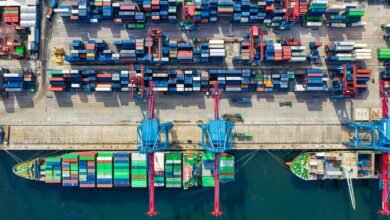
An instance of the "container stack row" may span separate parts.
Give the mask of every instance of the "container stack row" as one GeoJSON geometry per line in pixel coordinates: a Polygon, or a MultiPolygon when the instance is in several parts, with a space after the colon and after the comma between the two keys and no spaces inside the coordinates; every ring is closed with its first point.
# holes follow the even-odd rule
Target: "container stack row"
{"type": "MultiPolygon", "coordinates": [[[[200,70],[186,70],[156,71],[144,67],[144,81],[146,91],[149,86],[149,82],[152,81],[154,86],[154,91],[172,92],[204,92],[211,91],[215,82],[222,91],[232,92],[286,92],[291,91],[300,92],[321,91],[325,92],[330,91],[331,85],[327,83],[335,78],[336,82],[340,74],[335,74],[330,78],[325,70],[319,69],[311,69],[292,71],[279,71],[263,72],[256,70],[226,70],[222,69],[200,70]]],[[[104,72],[100,72],[93,70],[49,70],[48,72],[51,76],[49,79],[50,86],[47,90],[57,92],[76,92],[125,91],[127,92],[134,88],[134,92],[139,92],[137,88],[132,86],[129,81],[130,75],[128,74],[135,71],[137,75],[141,71],[140,67],[136,65],[133,71],[124,70],[120,71],[104,72]],[[76,89],[74,88],[77,83],[76,89]]],[[[332,69],[331,72],[335,69],[339,72],[343,70],[338,67],[332,69]]],[[[365,69],[357,69],[359,73],[364,73],[365,69]]],[[[361,82],[365,81],[362,76],[361,82]]],[[[338,88],[337,84],[333,85],[338,88]]]]}
{"type": "Polygon", "coordinates": [[[96,173],[96,153],[94,152],[80,152],[79,155],[79,180],[80,188],[93,188],[95,187],[96,173]]]}
{"type": "Polygon", "coordinates": [[[48,183],[61,183],[62,178],[61,177],[61,158],[57,157],[47,157],[45,160],[45,182],[48,183]]]}
{"type": "Polygon", "coordinates": [[[62,157],[62,185],[65,187],[77,187],[79,184],[79,170],[78,163],[79,159],[78,158],[78,154],[72,153],[67,153],[69,154],[64,154],[62,157]]]}
{"type": "Polygon", "coordinates": [[[220,164],[220,168],[219,166],[220,172],[220,179],[221,183],[225,183],[234,181],[235,171],[234,156],[232,155],[223,153],[222,155],[221,153],[220,164]]]}
{"type": "Polygon", "coordinates": [[[324,72],[326,71],[319,69],[307,69],[305,74],[305,78],[306,82],[304,86],[306,92],[307,91],[328,91],[328,83],[329,79],[327,73],[324,72]]]}
{"type": "Polygon", "coordinates": [[[182,157],[181,159],[182,154],[180,153],[166,153],[165,156],[165,173],[166,187],[169,188],[181,188],[182,184],[182,157]]]}
{"type": "Polygon", "coordinates": [[[165,177],[164,179],[165,169],[165,158],[165,154],[161,152],[156,152],[158,153],[154,153],[154,186],[157,187],[164,187],[165,177]]]}
{"type": "MultiPolygon", "coordinates": [[[[60,16],[69,18],[72,21],[79,22],[96,23],[102,20],[112,20],[115,22],[122,22],[131,28],[144,28],[146,22],[161,23],[173,23],[181,20],[182,1],[168,0],[140,0],[130,3],[126,2],[96,1],[77,0],[69,4],[62,4],[54,10],[60,16]]],[[[248,0],[241,1],[237,0],[210,0],[212,1],[203,0],[187,1],[183,0],[190,17],[185,23],[185,30],[193,30],[195,24],[208,23],[212,23],[217,22],[219,18],[225,17],[235,23],[245,24],[252,23],[262,23],[268,26],[278,28],[282,27],[285,20],[286,9],[284,7],[284,1],[276,1],[270,0],[264,1],[260,1],[256,4],[248,0]]],[[[303,0],[290,1],[293,12],[301,16],[302,19],[294,20],[290,22],[301,21],[307,26],[321,26],[323,14],[327,16],[326,20],[329,27],[353,27],[362,25],[361,18],[364,14],[364,10],[359,8],[357,3],[333,4],[328,4],[328,0],[315,0],[313,1],[303,0]]]]}
{"type": "Polygon", "coordinates": [[[312,1],[309,7],[308,12],[306,15],[305,20],[305,24],[303,25],[310,27],[318,27],[322,25],[322,18],[325,13],[326,13],[328,2],[327,0],[316,0],[312,1]]]}
{"type": "Polygon", "coordinates": [[[1,82],[0,83],[0,88],[1,88],[6,92],[35,92],[36,88],[36,80],[35,75],[31,72],[11,73],[0,68],[0,78],[2,78],[1,82]]]}
{"type": "Polygon", "coordinates": [[[327,61],[337,61],[341,62],[356,61],[371,60],[372,56],[371,57],[372,50],[367,48],[367,44],[359,44],[354,42],[340,41],[335,41],[325,46],[326,51],[328,56],[327,61]]]}
{"type": "Polygon", "coordinates": [[[146,154],[135,153],[131,153],[131,186],[134,188],[146,188],[147,186],[147,161],[146,154]]]}
{"type": "Polygon", "coordinates": [[[215,155],[214,153],[206,152],[202,152],[202,186],[205,187],[214,187],[214,163],[215,155]]]}
{"type": "Polygon", "coordinates": [[[332,4],[327,8],[326,21],[326,22],[329,27],[337,28],[358,27],[366,25],[364,24],[366,23],[362,21],[362,17],[366,14],[365,13],[364,9],[360,8],[358,8],[358,4],[356,3],[346,3],[340,4],[336,3],[338,4],[332,4]]]}
{"type": "Polygon", "coordinates": [[[378,51],[378,59],[381,60],[389,60],[390,58],[390,48],[379,48],[378,51]]]}
{"type": "Polygon", "coordinates": [[[129,187],[130,185],[130,154],[125,152],[116,152],[114,155],[114,183],[115,187],[129,187]]]}
{"type": "Polygon", "coordinates": [[[350,84],[356,81],[356,89],[358,93],[366,91],[368,86],[367,84],[371,77],[371,74],[372,70],[358,67],[355,65],[343,65],[341,66],[329,68],[329,74],[333,76],[332,79],[333,79],[332,84],[333,82],[333,91],[343,91],[345,85],[350,84]],[[344,75],[346,79],[346,82],[344,82],[344,75]],[[344,69],[346,70],[344,73],[344,69]]]}
{"type": "Polygon", "coordinates": [[[112,188],[113,184],[112,180],[113,178],[113,153],[109,152],[99,152],[96,160],[97,162],[97,187],[100,188],[112,188]]]}

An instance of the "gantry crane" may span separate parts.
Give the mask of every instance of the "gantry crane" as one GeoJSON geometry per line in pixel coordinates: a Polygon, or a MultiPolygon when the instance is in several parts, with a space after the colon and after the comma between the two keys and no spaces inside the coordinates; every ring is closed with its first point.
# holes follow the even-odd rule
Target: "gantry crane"
{"type": "Polygon", "coordinates": [[[148,31],[148,50],[149,62],[153,62],[153,63],[157,60],[158,64],[160,61],[161,63],[162,53],[162,40],[163,42],[162,36],[162,32],[161,28],[153,27],[155,28],[149,28],[148,31]],[[157,59],[153,59],[153,54],[152,48],[155,44],[156,42],[157,47],[155,52],[156,56],[157,59]]]}
{"type": "Polygon", "coordinates": [[[22,45],[18,42],[15,42],[15,35],[16,29],[22,28],[13,23],[8,24],[5,22],[1,23],[1,31],[0,35],[1,39],[1,44],[2,46],[0,50],[0,56],[9,56],[7,55],[14,56],[19,56],[15,51],[15,46],[19,46],[22,45]]]}
{"type": "Polygon", "coordinates": [[[149,104],[148,114],[147,118],[143,119],[140,124],[137,128],[137,147],[139,152],[147,154],[148,162],[149,188],[149,207],[147,215],[152,216],[158,215],[155,209],[154,168],[154,153],[167,149],[170,145],[169,141],[168,136],[169,131],[173,126],[172,122],[168,122],[160,124],[159,120],[154,118],[154,104],[156,96],[155,92],[153,90],[153,81],[149,81],[149,87],[147,93],[148,100],[149,104]],[[161,142],[161,135],[164,134],[164,142],[161,142]]]}
{"type": "Polygon", "coordinates": [[[220,209],[219,192],[219,188],[220,180],[219,173],[220,159],[221,153],[228,151],[232,148],[233,137],[232,132],[234,124],[225,120],[221,119],[219,116],[219,102],[222,96],[222,93],[218,87],[218,83],[219,82],[215,81],[212,93],[212,97],[214,98],[214,120],[209,120],[209,123],[205,124],[200,124],[202,131],[202,139],[200,144],[203,149],[207,151],[215,154],[214,165],[214,209],[211,214],[214,216],[219,216],[223,214],[220,209]]]}
{"type": "Polygon", "coordinates": [[[144,67],[142,63],[139,67],[139,69],[134,67],[134,66],[132,63],[129,67],[129,74],[131,90],[131,96],[134,97],[134,91],[137,87],[138,92],[142,97],[144,93],[144,86],[145,88],[144,81],[144,67]]]}
{"type": "Polygon", "coordinates": [[[259,65],[260,63],[255,61],[255,55],[258,47],[260,47],[260,62],[262,62],[264,58],[264,50],[265,44],[263,41],[263,32],[262,27],[259,27],[254,25],[250,27],[249,40],[249,62],[253,65],[259,65]]]}
{"type": "Polygon", "coordinates": [[[382,119],[376,122],[364,123],[346,123],[345,125],[354,129],[354,134],[352,142],[345,143],[349,146],[354,147],[365,148],[377,151],[382,152],[381,157],[381,173],[380,177],[382,184],[382,207],[379,213],[383,215],[390,215],[389,204],[388,200],[389,198],[389,178],[388,174],[389,164],[389,157],[388,153],[390,150],[390,130],[388,129],[390,126],[389,104],[388,102],[390,95],[389,91],[385,87],[384,72],[381,77],[380,84],[380,94],[382,110],[382,119]],[[370,139],[370,141],[366,141],[366,137],[370,139]]]}
{"type": "Polygon", "coordinates": [[[284,1],[285,5],[285,11],[286,9],[285,16],[285,20],[281,22],[279,29],[284,30],[289,30],[296,22],[299,18],[300,14],[299,8],[300,8],[298,0],[286,0],[284,1]]]}
{"type": "Polygon", "coordinates": [[[192,4],[188,5],[186,4],[187,2],[188,1],[184,0],[182,2],[182,24],[181,22],[182,29],[187,31],[195,29],[196,18],[195,13],[195,7],[194,0],[192,0],[192,4]]]}

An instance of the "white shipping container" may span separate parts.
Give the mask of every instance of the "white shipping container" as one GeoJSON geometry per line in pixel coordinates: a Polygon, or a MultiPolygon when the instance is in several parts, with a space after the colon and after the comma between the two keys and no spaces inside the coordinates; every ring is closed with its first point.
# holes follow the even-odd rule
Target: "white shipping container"
{"type": "Polygon", "coordinates": [[[327,26],[334,28],[345,28],[348,26],[344,23],[329,23],[329,25],[327,26]]]}
{"type": "Polygon", "coordinates": [[[79,70],[70,70],[70,73],[73,74],[79,74],[79,70]]]}
{"type": "Polygon", "coordinates": [[[212,45],[209,45],[209,48],[212,49],[223,49],[224,47],[224,45],[222,44],[216,44],[212,45]]]}
{"type": "Polygon", "coordinates": [[[68,8],[56,8],[55,7],[54,12],[60,14],[62,13],[67,14],[71,13],[71,10],[68,8]]]}
{"type": "Polygon", "coordinates": [[[4,73],[4,75],[2,76],[7,77],[20,77],[24,74],[18,73],[4,73]]]}
{"type": "Polygon", "coordinates": [[[209,45],[224,45],[224,40],[212,39],[213,40],[209,40],[209,45]]]}
{"type": "Polygon", "coordinates": [[[77,15],[79,14],[79,10],[77,9],[72,9],[71,12],[72,14],[77,15]]]}
{"type": "Polygon", "coordinates": [[[224,53],[210,53],[210,57],[224,57],[227,55],[224,53]]]}
{"type": "Polygon", "coordinates": [[[350,53],[338,53],[337,52],[336,57],[352,57],[352,54],[350,53]]]}
{"type": "Polygon", "coordinates": [[[322,26],[322,22],[306,22],[306,26],[309,27],[318,27],[322,26]]]}
{"type": "Polygon", "coordinates": [[[226,80],[242,80],[242,77],[226,77],[226,80]]]}
{"type": "Polygon", "coordinates": [[[354,48],[365,48],[369,45],[362,43],[358,43],[360,44],[356,44],[355,43],[354,48]]]}
{"type": "Polygon", "coordinates": [[[20,26],[25,27],[35,27],[36,25],[36,21],[35,20],[33,21],[22,21],[21,19],[20,24],[20,26]]]}
{"type": "Polygon", "coordinates": [[[213,53],[225,53],[225,49],[210,49],[210,52],[209,50],[210,54],[213,53]]]}
{"type": "Polygon", "coordinates": [[[294,51],[302,51],[306,49],[306,46],[291,46],[291,50],[294,51]]]}
{"type": "Polygon", "coordinates": [[[80,88],[80,84],[71,84],[71,87],[74,88],[80,88]]]}
{"type": "Polygon", "coordinates": [[[291,60],[289,61],[294,62],[301,62],[306,61],[306,57],[291,57],[291,60]]]}
{"type": "Polygon", "coordinates": [[[23,21],[35,21],[37,17],[36,18],[36,13],[21,13],[20,16],[20,20],[23,21]]]}
{"type": "Polygon", "coordinates": [[[370,53],[373,51],[370,49],[355,49],[354,52],[357,53],[370,53]]]}
{"type": "Polygon", "coordinates": [[[341,41],[334,41],[334,44],[340,46],[354,46],[356,43],[355,42],[341,41]]]}
{"type": "Polygon", "coordinates": [[[20,8],[20,12],[23,13],[36,13],[36,6],[31,6],[21,5],[20,8]]]}
{"type": "Polygon", "coordinates": [[[358,22],[352,23],[351,22],[350,27],[361,27],[366,25],[368,23],[364,22],[360,22],[362,21],[358,22]]]}
{"type": "Polygon", "coordinates": [[[338,51],[352,51],[353,50],[353,46],[336,46],[335,50],[338,51]]]}
{"type": "Polygon", "coordinates": [[[104,88],[106,87],[96,87],[95,90],[96,91],[108,92],[112,91],[112,88],[110,87],[104,88]]]}

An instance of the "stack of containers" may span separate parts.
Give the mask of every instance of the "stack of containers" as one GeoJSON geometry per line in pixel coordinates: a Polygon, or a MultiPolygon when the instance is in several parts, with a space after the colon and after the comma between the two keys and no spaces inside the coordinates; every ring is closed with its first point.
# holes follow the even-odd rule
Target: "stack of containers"
{"type": "Polygon", "coordinates": [[[134,188],[143,188],[147,187],[147,161],[146,154],[136,153],[132,153],[131,156],[131,186],[134,188]]]}
{"type": "Polygon", "coordinates": [[[264,92],[272,92],[273,90],[273,86],[272,75],[270,74],[265,74],[264,77],[264,92]]]}
{"type": "Polygon", "coordinates": [[[181,153],[166,153],[165,156],[165,175],[166,187],[169,188],[181,188],[182,184],[181,180],[182,174],[182,166],[181,153]]]}
{"type": "Polygon", "coordinates": [[[80,188],[93,188],[95,187],[96,173],[96,153],[94,152],[80,152],[79,155],[79,176],[80,188]]]}
{"type": "Polygon", "coordinates": [[[210,17],[209,19],[210,23],[216,23],[218,20],[218,0],[211,0],[209,1],[210,7],[209,6],[210,12],[210,17]]]}
{"type": "Polygon", "coordinates": [[[74,187],[78,186],[79,177],[78,170],[78,154],[74,153],[67,153],[62,156],[62,185],[65,187],[74,187]]]}
{"type": "MultiPolygon", "coordinates": [[[[17,7],[4,7],[3,16],[3,22],[10,23],[14,23],[18,24],[19,22],[19,7],[15,6],[17,7]]],[[[35,18],[34,16],[34,20],[35,22],[35,18]]]]}
{"type": "Polygon", "coordinates": [[[115,187],[129,187],[130,185],[130,154],[126,152],[116,152],[114,155],[114,183],[115,187]]]}
{"type": "Polygon", "coordinates": [[[232,16],[233,14],[234,9],[233,6],[233,0],[218,0],[218,16],[232,16]]]}
{"type": "Polygon", "coordinates": [[[235,161],[234,156],[226,153],[222,153],[221,155],[219,171],[220,171],[220,179],[221,183],[225,183],[234,181],[235,167],[235,161]]]}
{"type": "Polygon", "coordinates": [[[327,74],[322,70],[320,69],[307,69],[306,71],[305,78],[306,80],[305,91],[326,91],[328,90],[327,86],[328,78],[327,74]]]}
{"type": "MultiPolygon", "coordinates": [[[[367,83],[370,79],[371,75],[371,70],[357,67],[355,67],[357,65],[353,64],[355,65],[346,65],[346,72],[347,76],[346,78],[348,82],[352,82],[354,77],[356,77],[357,85],[358,92],[363,92],[367,90],[367,83]],[[356,73],[353,72],[354,67],[356,68],[356,73]]],[[[341,91],[343,90],[344,80],[343,82],[344,76],[344,65],[341,65],[341,66],[329,68],[330,73],[333,77],[333,90],[336,91],[341,91]]]]}
{"type": "Polygon", "coordinates": [[[202,152],[202,186],[205,187],[214,187],[214,160],[215,156],[213,153],[207,152],[202,152]]]}
{"type": "Polygon", "coordinates": [[[224,44],[224,40],[209,40],[209,44],[208,45],[210,50],[209,57],[209,61],[212,62],[223,62],[226,55],[224,44]]]}
{"type": "Polygon", "coordinates": [[[193,48],[192,44],[188,43],[178,43],[177,61],[178,60],[180,62],[192,62],[193,60],[193,48]]]}
{"type": "Polygon", "coordinates": [[[177,20],[177,13],[176,0],[168,0],[168,12],[169,22],[176,22],[177,20]]]}
{"type": "Polygon", "coordinates": [[[247,84],[241,84],[243,79],[242,75],[243,75],[241,70],[226,70],[225,73],[226,77],[225,86],[226,84],[225,91],[237,91],[237,92],[241,91],[241,87],[247,88],[247,84]]]}
{"type": "Polygon", "coordinates": [[[96,160],[97,162],[97,187],[100,188],[112,188],[113,184],[112,185],[113,174],[112,176],[113,166],[113,153],[109,152],[99,152],[96,160]]]}
{"type": "Polygon", "coordinates": [[[338,41],[336,41],[327,45],[326,46],[326,51],[332,56],[328,56],[327,60],[330,61],[345,61],[364,60],[370,60],[371,58],[371,49],[366,49],[367,45],[368,44],[358,44],[354,42],[338,41]]]}
{"type": "Polygon", "coordinates": [[[308,0],[299,0],[299,12],[301,16],[305,16],[308,12],[308,8],[309,2],[308,0]]]}
{"type": "Polygon", "coordinates": [[[378,59],[381,60],[386,60],[390,59],[390,48],[379,48],[378,51],[378,59]]]}
{"type": "Polygon", "coordinates": [[[281,87],[281,82],[280,80],[281,76],[279,72],[277,72],[273,71],[272,73],[271,71],[271,76],[273,84],[273,91],[279,91],[281,87]]]}
{"type": "Polygon", "coordinates": [[[354,8],[348,8],[345,14],[346,18],[345,22],[346,22],[348,27],[352,27],[363,26],[366,24],[362,22],[361,19],[364,15],[365,14],[364,9],[354,8]]]}
{"type": "Polygon", "coordinates": [[[127,27],[133,29],[140,29],[144,28],[145,22],[145,16],[143,12],[138,12],[137,9],[137,4],[131,3],[123,3],[117,2],[112,4],[112,5],[114,12],[114,22],[119,22],[117,23],[123,22],[127,22],[129,23],[127,27]]]}
{"type": "Polygon", "coordinates": [[[45,159],[45,182],[48,183],[61,183],[61,158],[59,157],[48,157],[46,158],[45,159]]]}
{"type": "Polygon", "coordinates": [[[308,12],[306,16],[305,22],[305,26],[313,27],[317,27],[322,25],[322,18],[323,16],[326,12],[328,1],[329,0],[315,0],[310,3],[310,4],[308,12]]]}
{"type": "Polygon", "coordinates": [[[25,27],[30,29],[30,33],[28,36],[27,48],[30,52],[31,53],[38,52],[38,47],[40,40],[40,38],[39,23],[35,22],[37,21],[37,12],[36,14],[37,6],[35,5],[24,5],[20,7],[20,26],[25,27]]]}
{"type": "Polygon", "coordinates": [[[304,46],[291,46],[291,51],[292,56],[290,61],[293,62],[303,62],[307,60],[307,55],[302,51],[306,50],[306,47],[304,46]]]}
{"type": "Polygon", "coordinates": [[[161,152],[156,152],[158,153],[154,153],[154,186],[157,187],[164,187],[165,180],[164,176],[165,170],[165,165],[164,161],[165,157],[165,154],[161,152]]]}
{"type": "Polygon", "coordinates": [[[35,92],[36,86],[36,79],[34,74],[28,72],[24,73],[6,73],[5,69],[1,68],[0,72],[3,78],[3,79],[0,83],[0,87],[5,88],[3,89],[7,92],[20,92],[24,91],[31,92],[35,92]]]}

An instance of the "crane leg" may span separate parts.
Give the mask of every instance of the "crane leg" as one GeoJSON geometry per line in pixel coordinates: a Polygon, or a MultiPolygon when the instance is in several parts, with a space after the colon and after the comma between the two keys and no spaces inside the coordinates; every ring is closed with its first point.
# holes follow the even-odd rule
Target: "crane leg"
{"type": "Polygon", "coordinates": [[[219,191],[219,184],[220,180],[219,175],[220,155],[220,153],[216,153],[215,155],[214,168],[214,184],[215,182],[214,191],[214,209],[212,213],[210,213],[214,216],[221,216],[222,214],[222,212],[220,210],[219,191]]]}
{"type": "Polygon", "coordinates": [[[148,216],[154,216],[158,214],[156,210],[155,209],[155,201],[154,176],[154,153],[150,153],[149,156],[149,209],[147,213],[148,216]]]}
{"type": "Polygon", "coordinates": [[[388,200],[389,188],[388,172],[389,166],[389,162],[388,153],[382,153],[382,176],[383,185],[382,194],[382,208],[379,212],[379,214],[386,215],[390,215],[389,204],[388,200]]]}

